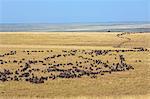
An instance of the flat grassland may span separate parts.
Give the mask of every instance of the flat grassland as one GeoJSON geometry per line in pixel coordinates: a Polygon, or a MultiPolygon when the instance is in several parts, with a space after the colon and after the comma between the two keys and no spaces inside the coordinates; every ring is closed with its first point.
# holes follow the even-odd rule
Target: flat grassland
{"type": "Polygon", "coordinates": [[[61,99],[59,98],[67,99],[65,98],[74,99],[97,99],[101,98],[112,99],[127,99],[125,98],[136,99],[138,98],[143,99],[148,99],[150,92],[150,37],[150,33],[124,33],[118,32],[114,33],[92,32],[52,32],[48,33],[40,32],[4,32],[6,33],[1,32],[0,35],[0,98],[12,99],[21,98],[25,99],[27,98],[31,99],[42,98],[52,98],[61,99]]]}

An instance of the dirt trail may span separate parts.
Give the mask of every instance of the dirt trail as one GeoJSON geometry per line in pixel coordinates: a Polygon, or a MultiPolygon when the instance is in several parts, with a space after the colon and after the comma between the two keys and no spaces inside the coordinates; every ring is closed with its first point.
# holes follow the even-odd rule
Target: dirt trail
{"type": "Polygon", "coordinates": [[[131,34],[134,34],[129,32],[123,32],[125,33],[117,34],[117,37],[123,39],[121,40],[126,40],[122,42],[115,47],[120,47],[124,45],[126,43],[131,42],[131,38],[127,37],[131,34]]]}

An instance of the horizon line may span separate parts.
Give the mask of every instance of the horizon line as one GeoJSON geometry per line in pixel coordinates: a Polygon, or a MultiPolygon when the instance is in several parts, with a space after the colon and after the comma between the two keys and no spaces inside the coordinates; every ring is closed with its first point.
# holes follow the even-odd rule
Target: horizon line
{"type": "Polygon", "coordinates": [[[79,24],[77,23],[81,24],[85,24],[90,23],[92,24],[93,23],[97,24],[95,23],[109,23],[107,24],[112,23],[150,23],[150,21],[114,21],[106,22],[108,21],[104,22],[3,22],[1,23],[0,21],[0,24],[77,24],[75,23],[79,24]]]}

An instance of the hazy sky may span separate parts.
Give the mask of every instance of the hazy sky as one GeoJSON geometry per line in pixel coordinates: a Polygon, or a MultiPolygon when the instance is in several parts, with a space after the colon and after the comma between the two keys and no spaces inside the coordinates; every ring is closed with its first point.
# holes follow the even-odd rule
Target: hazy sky
{"type": "Polygon", "coordinates": [[[62,23],[81,22],[81,23],[88,22],[113,22],[118,21],[116,22],[125,21],[150,21],[150,0],[0,0],[0,23],[62,23]]]}

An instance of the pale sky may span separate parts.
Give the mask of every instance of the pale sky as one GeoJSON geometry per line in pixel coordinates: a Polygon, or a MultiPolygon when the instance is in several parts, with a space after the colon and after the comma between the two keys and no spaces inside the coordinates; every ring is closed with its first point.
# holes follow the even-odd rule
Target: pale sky
{"type": "Polygon", "coordinates": [[[150,21],[150,4],[149,0],[0,0],[0,23],[67,23],[78,22],[82,23],[93,22],[119,22],[140,21],[150,21]]]}

